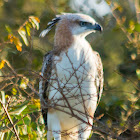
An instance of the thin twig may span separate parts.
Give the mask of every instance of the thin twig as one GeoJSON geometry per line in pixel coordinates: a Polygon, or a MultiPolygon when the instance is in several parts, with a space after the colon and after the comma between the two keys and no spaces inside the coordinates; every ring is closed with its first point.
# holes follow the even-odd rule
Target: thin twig
{"type": "Polygon", "coordinates": [[[14,132],[17,138],[17,140],[20,140],[18,133],[14,124],[9,114],[7,109],[3,104],[0,98],[0,102],[6,114],[8,119],[12,125],[14,132]]]}

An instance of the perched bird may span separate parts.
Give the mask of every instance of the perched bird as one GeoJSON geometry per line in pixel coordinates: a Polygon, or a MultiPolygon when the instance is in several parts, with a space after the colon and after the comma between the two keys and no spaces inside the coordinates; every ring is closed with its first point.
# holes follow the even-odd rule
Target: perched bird
{"type": "Polygon", "coordinates": [[[92,129],[94,114],[98,104],[100,100],[103,89],[103,69],[101,59],[98,53],[92,50],[90,44],[86,41],[85,37],[89,34],[96,31],[102,31],[102,27],[92,18],[88,15],[76,13],[64,13],[66,14],[59,15],[50,22],[48,24],[47,28],[41,32],[40,37],[44,37],[52,28],[55,24],[56,26],[53,50],[47,53],[44,57],[44,59],[40,79],[39,86],[39,90],[41,103],[41,107],[44,120],[46,126],[48,130],[47,133],[47,140],[50,140],[54,137],[55,140],[84,140],[88,139],[92,129]]]}

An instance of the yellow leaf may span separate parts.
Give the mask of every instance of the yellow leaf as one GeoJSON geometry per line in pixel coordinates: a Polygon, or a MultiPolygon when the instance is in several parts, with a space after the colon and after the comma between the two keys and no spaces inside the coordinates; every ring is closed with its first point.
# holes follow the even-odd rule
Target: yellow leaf
{"type": "Polygon", "coordinates": [[[12,36],[10,33],[8,36],[8,38],[9,40],[12,36]]]}
{"type": "Polygon", "coordinates": [[[15,95],[17,94],[17,89],[16,88],[12,88],[12,94],[15,95]]]}
{"type": "Polygon", "coordinates": [[[5,98],[8,99],[9,97],[9,95],[5,95],[5,98]]]}
{"type": "Polygon", "coordinates": [[[129,28],[133,31],[135,28],[135,23],[132,19],[129,23],[129,28]]]}
{"type": "Polygon", "coordinates": [[[27,85],[29,81],[29,79],[25,78],[27,79],[22,79],[20,84],[20,88],[25,89],[27,88],[27,85]]]}
{"type": "Polygon", "coordinates": [[[0,63],[0,69],[2,69],[4,67],[5,63],[5,61],[3,59],[0,63]]]}
{"type": "Polygon", "coordinates": [[[140,80],[140,69],[136,69],[136,73],[139,80],[140,80]]]}
{"type": "Polygon", "coordinates": [[[22,44],[19,39],[20,38],[18,38],[14,36],[13,37],[14,44],[15,44],[18,51],[22,51],[22,44]]]}
{"type": "Polygon", "coordinates": [[[40,23],[40,19],[39,18],[34,16],[30,16],[29,18],[34,19],[39,23],[40,23]]]}
{"type": "Polygon", "coordinates": [[[108,127],[110,128],[112,125],[112,120],[109,120],[109,118],[106,122],[108,127]]]}
{"type": "Polygon", "coordinates": [[[21,52],[22,50],[22,46],[21,46],[17,44],[16,46],[17,50],[21,52]]]}
{"type": "Polygon", "coordinates": [[[32,35],[30,34],[31,30],[30,30],[32,27],[31,23],[28,22],[26,25],[26,29],[28,36],[32,35]]]}
{"type": "Polygon", "coordinates": [[[34,104],[39,108],[40,108],[40,100],[38,99],[33,99],[34,104]]]}
{"type": "Polygon", "coordinates": [[[23,40],[26,46],[28,46],[29,42],[28,44],[28,40],[26,36],[26,32],[25,28],[20,28],[22,29],[18,30],[18,32],[23,40]]]}
{"type": "Polygon", "coordinates": [[[14,42],[15,45],[18,51],[22,51],[22,44],[19,39],[20,38],[18,38],[15,36],[11,34],[10,35],[9,33],[8,38],[12,44],[14,42]]]}
{"type": "Polygon", "coordinates": [[[40,22],[39,18],[32,16],[31,17],[30,15],[29,20],[31,23],[34,29],[35,27],[38,31],[39,29],[39,22],[40,22]]]}
{"type": "Polygon", "coordinates": [[[40,23],[40,19],[38,17],[34,17],[38,23],[40,23]]]}
{"type": "Polygon", "coordinates": [[[13,42],[13,35],[9,34],[8,37],[8,38],[12,44],[13,42]]]}

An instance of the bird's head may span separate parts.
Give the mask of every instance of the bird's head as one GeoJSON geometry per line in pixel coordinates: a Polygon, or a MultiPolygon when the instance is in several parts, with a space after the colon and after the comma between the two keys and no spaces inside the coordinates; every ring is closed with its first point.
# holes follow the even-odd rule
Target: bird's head
{"type": "Polygon", "coordinates": [[[61,35],[65,33],[71,32],[70,33],[72,34],[70,35],[77,36],[82,36],[84,37],[91,33],[96,31],[100,31],[100,32],[102,31],[102,27],[91,17],[87,15],[83,14],[75,13],[64,13],[64,14],[56,16],[57,17],[52,20],[52,21],[48,23],[48,25],[47,29],[41,32],[40,36],[43,37],[50,31],[55,24],[56,24],[56,31],[60,32],[61,35]]]}
{"type": "Polygon", "coordinates": [[[50,22],[48,23],[48,27],[44,30],[41,32],[40,37],[44,37],[52,28],[55,24],[56,26],[54,41],[54,47],[56,52],[59,52],[68,48],[75,42],[76,42],[76,40],[80,38],[80,39],[84,38],[89,34],[96,31],[102,31],[102,27],[97,23],[96,22],[94,19],[87,15],[83,14],[79,14],[73,13],[75,14],[70,13],[66,13],[66,14],[59,15],[50,22]]]}
{"type": "Polygon", "coordinates": [[[84,37],[91,33],[96,31],[100,31],[100,32],[102,31],[102,27],[91,17],[87,15],[83,14],[71,14],[67,13],[67,14],[62,15],[62,20],[60,22],[60,26],[62,23],[62,26],[64,22],[67,24],[72,34],[72,35],[77,36],[82,36],[84,37]]]}

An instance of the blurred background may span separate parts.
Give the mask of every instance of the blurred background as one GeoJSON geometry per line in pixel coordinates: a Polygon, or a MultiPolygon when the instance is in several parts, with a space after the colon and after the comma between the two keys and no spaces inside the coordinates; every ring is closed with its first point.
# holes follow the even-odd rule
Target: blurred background
{"type": "Polygon", "coordinates": [[[58,14],[63,12],[76,13],[74,12],[84,13],[89,15],[102,25],[104,30],[103,33],[97,33],[87,36],[87,40],[91,43],[92,49],[99,52],[103,61],[104,71],[104,90],[103,95],[95,115],[95,119],[94,123],[93,132],[90,139],[100,140],[105,139],[110,140],[115,139],[119,140],[124,139],[129,140],[140,140],[140,59],[140,0],[70,0],[0,0],[0,140],[7,140],[20,139],[29,140],[45,140],[47,131],[46,132],[40,110],[40,104],[38,92],[38,88],[39,76],[43,60],[43,57],[45,53],[52,49],[55,29],[54,29],[44,38],[39,38],[39,35],[42,30],[46,28],[48,22],[58,14]]]}

